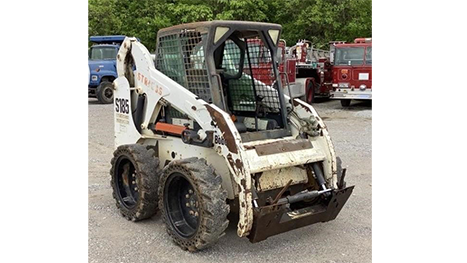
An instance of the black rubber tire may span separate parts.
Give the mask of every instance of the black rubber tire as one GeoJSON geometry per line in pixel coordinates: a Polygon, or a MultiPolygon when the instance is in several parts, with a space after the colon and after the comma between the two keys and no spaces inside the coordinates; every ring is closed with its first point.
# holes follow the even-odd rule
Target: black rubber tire
{"type": "Polygon", "coordinates": [[[149,218],[156,214],[158,210],[158,194],[157,194],[159,178],[162,171],[159,167],[159,159],[157,158],[154,150],[139,144],[133,144],[129,145],[121,145],[115,150],[111,162],[111,168],[110,172],[111,178],[111,186],[113,190],[113,196],[116,201],[116,206],[124,217],[134,222],[149,218]],[[130,161],[135,173],[135,183],[138,190],[135,194],[137,197],[136,204],[130,207],[122,197],[120,187],[124,187],[119,180],[120,176],[124,182],[122,175],[121,170],[126,168],[122,167],[130,161]]]}
{"type": "Polygon", "coordinates": [[[342,108],[343,107],[349,107],[351,103],[351,99],[342,99],[344,100],[340,100],[342,108]]]}
{"type": "Polygon", "coordinates": [[[227,193],[222,187],[222,180],[220,176],[216,174],[214,168],[206,163],[205,159],[199,159],[194,157],[186,159],[173,161],[164,168],[163,173],[160,178],[159,187],[159,207],[168,233],[172,238],[174,242],[184,250],[188,250],[192,252],[204,249],[214,244],[224,233],[229,223],[227,216],[231,208],[226,203],[227,197],[227,193]],[[199,204],[198,208],[199,214],[198,225],[194,233],[189,237],[185,237],[178,233],[173,224],[168,214],[168,202],[164,197],[168,187],[168,179],[176,174],[184,176],[190,184],[198,198],[199,204]]]}
{"type": "Polygon", "coordinates": [[[312,81],[309,81],[309,83],[306,90],[306,101],[308,104],[312,104],[315,100],[315,89],[314,85],[312,81]]]}
{"type": "Polygon", "coordinates": [[[337,174],[337,177],[338,187],[343,189],[344,188],[346,187],[346,184],[345,179],[342,187],[341,185],[340,187],[339,183],[341,179],[342,171],[342,162],[340,157],[336,157],[337,174]]]}
{"type": "Polygon", "coordinates": [[[102,81],[100,85],[97,87],[96,94],[97,99],[100,103],[104,104],[108,104],[113,103],[113,94],[114,94],[113,90],[113,86],[112,82],[106,81],[102,81]],[[107,95],[111,93],[111,96],[107,95]]]}

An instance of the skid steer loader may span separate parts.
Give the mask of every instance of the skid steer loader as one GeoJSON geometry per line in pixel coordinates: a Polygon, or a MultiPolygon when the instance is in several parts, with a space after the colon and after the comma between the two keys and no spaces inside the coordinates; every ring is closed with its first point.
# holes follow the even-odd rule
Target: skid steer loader
{"type": "Polygon", "coordinates": [[[155,63],[147,49],[136,38],[125,38],[117,56],[118,77],[114,82],[115,151],[111,163],[111,184],[118,209],[127,220],[137,221],[161,213],[168,233],[181,248],[192,252],[213,245],[224,233],[229,223],[228,214],[238,219],[237,234],[241,237],[248,237],[251,242],[263,241],[270,236],[308,225],[335,219],[351,194],[353,186],[345,187],[345,169],[341,170],[340,159],[336,156],[327,128],[312,106],[298,99],[292,99],[284,94],[289,85],[282,85],[276,62],[276,52],[281,30],[281,25],[267,23],[232,21],[212,21],[178,25],[158,31],[155,63]]]}

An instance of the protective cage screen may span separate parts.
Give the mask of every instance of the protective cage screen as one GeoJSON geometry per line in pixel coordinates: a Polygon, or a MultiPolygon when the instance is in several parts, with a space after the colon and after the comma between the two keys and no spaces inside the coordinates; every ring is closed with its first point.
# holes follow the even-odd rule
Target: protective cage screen
{"type": "Polygon", "coordinates": [[[163,73],[205,101],[211,103],[212,99],[209,82],[208,73],[205,60],[203,44],[207,35],[202,35],[198,32],[194,31],[188,31],[186,32],[164,36],[159,39],[156,58],[156,68],[163,73]]]}
{"type": "Polygon", "coordinates": [[[278,92],[273,85],[276,78],[273,68],[273,61],[269,50],[260,39],[239,39],[246,44],[243,68],[240,67],[241,61],[241,49],[235,42],[230,39],[226,41],[224,49],[222,65],[223,70],[230,76],[239,76],[228,79],[228,102],[230,111],[238,111],[270,113],[280,113],[280,106],[278,92]],[[239,70],[243,70],[240,76],[239,70]]]}

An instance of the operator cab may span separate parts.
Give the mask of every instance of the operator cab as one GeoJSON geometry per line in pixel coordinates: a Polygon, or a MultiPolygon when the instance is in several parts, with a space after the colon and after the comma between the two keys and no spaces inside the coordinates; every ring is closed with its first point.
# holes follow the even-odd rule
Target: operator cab
{"type": "MultiPolygon", "coordinates": [[[[231,115],[232,119],[241,135],[243,141],[278,138],[290,135],[290,131],[288,127],[286,102],[282,90],[282,85],[277,67],[277,46],[279,41],[281,26],[276,24],[253,22],[229,21],[211,21],[185,24],[163,29],[158,32],[158,40],[156,52],[156,68],[163,73],[208,103],[214,104],[231,115]]],[[[188,117],[169,105],[165,110],[165,118],[168,123],[176,124],[188,117]]],[[[193,129],[197,128],[194,122],[193,129]]]]}
{"type": "Polygon", "coordinates": [[[120,43],[126,38],[122,35],[116,35],[114,36],[91,36],[90,41],[95,44],[89,48],[89,55],[88,60],[115,60],[120,47],[120,43]]]}

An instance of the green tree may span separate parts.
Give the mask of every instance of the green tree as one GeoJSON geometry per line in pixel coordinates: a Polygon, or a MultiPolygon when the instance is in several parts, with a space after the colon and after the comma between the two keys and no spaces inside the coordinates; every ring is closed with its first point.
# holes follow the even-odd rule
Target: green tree
{"type": "Polygon", "coordinates": [[[119,34],[120,28],[122,24],[122,21],[116,19],[117,15],[115,11],[117,4],[117,0],[89,0],[88,26],[89,35],[98,35],[119,34]]]}
{"type": "Polygon", "coordinates": [[[124,0],[89,0],[89,35],[103,35],[120,34],[139,37],[150,51],[154,51],[156,43],[156,36],[159,29],[182,23],[215,20],[235,20],[268,22],[281,24],[283,28],[282,36],[290,46],[300,39],[307,39],[313,42],[318,48],[327,48],[328,43],[335,40],[352,41],[357,37],[371,37],[371,29],[372,17],[371,0],[291,0],[287,1],[279,0],[142,0],[138,1],[124,0]]]}

